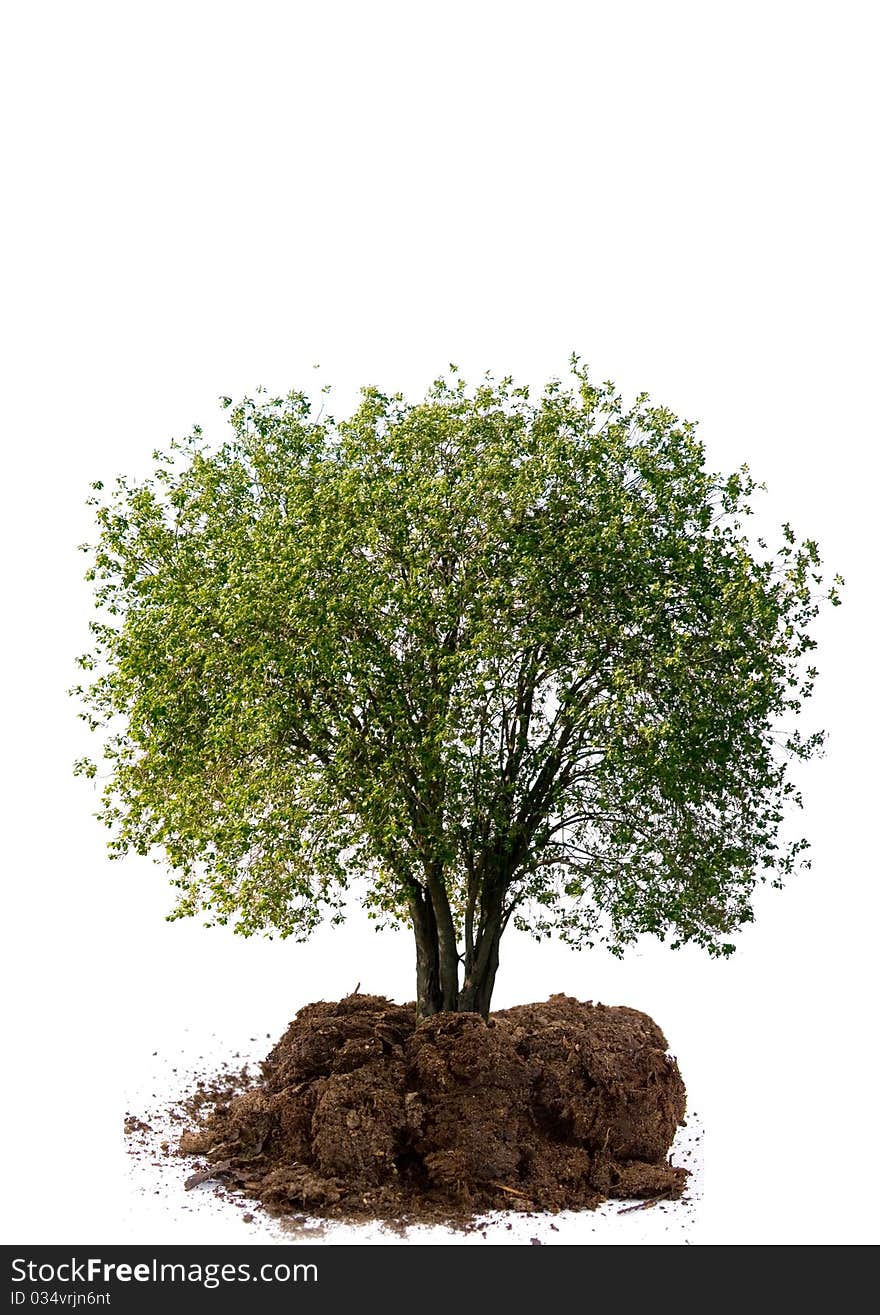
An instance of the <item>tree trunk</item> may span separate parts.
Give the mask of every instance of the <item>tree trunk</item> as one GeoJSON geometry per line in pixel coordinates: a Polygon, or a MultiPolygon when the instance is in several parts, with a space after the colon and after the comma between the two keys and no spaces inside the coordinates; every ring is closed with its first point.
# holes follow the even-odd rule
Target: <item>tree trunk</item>
{"type": "Polygon", "coordinates": [[[486,1019],[489,1015],[491,1002],[499,961],[499,950],[501,934],[500,919],[498,926],[491,931],[489,938],[489,950],[488,959],[485,971],[482,976],[476,983],[474,1003],[474,1011],[479,1013],[486,1019]]]}
{"type": "Polygon", "coordinates": [[[465,978],[459,998],[458,1011],[480,1013],[484,1018],[488,1017],[499,960],[500,939],[503,929],[503,886],[500,881],[483,888],[479,926],[472,956],[466,966],[465,978]]]}
{"type": "Polygon", "coordinates": [[[410,908],[416,944],[417,990],[417,1010],[419,1017],[426,1017],[440,1011],[456,1012],[459,1008],[459,958],[454,924],[442,877],[432,871],[428,876],[426,887],[420,887],[410,895],[410,908]]]}
{"type": "Polygon", "coordinates": [[[459,1009],[459,958],[455,928],[441,870],[431,865],[426,872],[427,888],[426,901],[432,905],[437,935],[441,1010],[453,1012],[459,1009]]]}
{"type": "Polygon", "coordinates": [[[499,958],[499,946],[504,924],[503,913],[503,883],[498,881],[483,889],[478,929],[472,948],[466,951],[464,982],[459,990],[458,973],[459,958],[453,921],[442,878],[431,872],[426,884],[413,891],[409,900],[416,945],[417,993],[417,1013],[421,1019],[439,1012],[476,1012],[488,1018],[499,958]]]}
{"type": "Polygon", "coordinates": [[[410,908],[416,944],[417,998],[417,1012],[419,1017],[426,1017],[440,1011],[443,1007],[440,979],[440,959],[436,920],[430,898],[427,894],[423,897],[421,891],[415,891],[410,898],[410,908]]]}

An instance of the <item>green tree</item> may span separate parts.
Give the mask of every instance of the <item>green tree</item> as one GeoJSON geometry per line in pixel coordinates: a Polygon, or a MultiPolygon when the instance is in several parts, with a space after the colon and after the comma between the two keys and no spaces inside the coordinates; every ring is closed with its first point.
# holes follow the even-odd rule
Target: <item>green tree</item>
{"type": "MultiPolygon", "coordinates": [[[[355,878],[372,917],[409,923],[415,933],[419,1011],[489,1010],[503,931],[511,921],[540,937],[554,931],[576,946],[605,941],[616,953],[644,932],[728,955],[732,931],[751,918],[754,887],[790,874],[807,842],[780,839],[785,804],[800,802],[787,768],[819,748],[823,735],[791,728],[817,673],[801,661],[815,645],[807,630],[823,595],[818,549],[785,526],[779,550],[750,546],[742,527],[755,485],[746,467],[724,479],[709,473],[693,426],[641,396],[629,407],[610,383],[595,385],[575,358],[569,382],[551,381],[537,398],[508,378],[468,389],[453,368],[418,404],[368,388],[350,419],[315,413],[305,394],[248,399],[231,409],[231,437],[213,449],[198,430],[156,457],[154,476],[95,499],[99,534],[90,571],[102,619],[92,622],[96,651],[79,659],[93,683],[76,688],[110,765],[100,814],[112,833],[111,854],[160,852],[180,891],[173,917],[198,914],[247,934],[262,930],[305,938],[325,914],[337,922],[355,878]]],[[[93,776],[97,765],[83,758],[76,769],[93,776]]]]}

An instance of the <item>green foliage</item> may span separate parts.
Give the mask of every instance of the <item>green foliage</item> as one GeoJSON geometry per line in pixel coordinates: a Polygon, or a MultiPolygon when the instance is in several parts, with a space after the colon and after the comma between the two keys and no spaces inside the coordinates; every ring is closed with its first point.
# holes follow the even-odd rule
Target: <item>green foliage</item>
{"type": "Polygon", "coordinates": [[[109,770],[101,805],[114,853],[159,851],[176,875],[179,916],[198,913],[248,934],[263,929],[305,937],[324,915],[339,918],[350,879],[365,877],[368,907],[381,919],[407,917],[410,895],[439,873],[457,927],[466,926],[489,877],[504,886],[503,916],[541,936],[555,930],[577,945],[603,939],[616,951],[644,931],[728,954],[757,882],[790,874],[806,842],[779,839],[786,803],[800,803],[787,768],[820,748],[822,736],[791,729],[817,673],[801,662],[814,645],[808,630],[823,592],[817,545],[784,528],[778,551],[750,547],[742,527],[755,485],[746,467],[727,478],[709,474],[694,427],[641,396],[629,407],[610,383],[596,385],[575,358],[570,385],[553,380],[536,399],[508,378],[467,389],[453,368],[418,404],[368,388],[349,420],[315,413],[304,394],[230,402],[231,437],[214,451],[198,431],[156,457],[154,476],[95,497],[99,534],[90,571],[101,619],[94,622],[95,652],[80,659],[93,682],[79,689],[90,726],[101,732],[109,770]]]}

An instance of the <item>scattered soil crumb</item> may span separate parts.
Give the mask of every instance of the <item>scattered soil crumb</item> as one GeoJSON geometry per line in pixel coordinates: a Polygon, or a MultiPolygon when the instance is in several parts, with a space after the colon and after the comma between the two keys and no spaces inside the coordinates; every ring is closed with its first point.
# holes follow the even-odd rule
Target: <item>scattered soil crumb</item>
{"type": "Polygon", "coordinates": [[[152,1132],[152,1126],[147,1122],[133,1115],[126,1115],[124,1122],[124,1131],[127,1136],[143,1133],[152,1132]]]}
{"type": "Polygon", "coordinates": [[[593,1208],[606,1199],[672,1200],[682,1195],[689,1172],[668,1162],[669,1147],[685,1113],[685,1087],[659,1026],[639,1011],[553,996],[546,1002],[497,1011],[487,1023],[476,1014],[439,1014],[417,1024],[413,1005],[397,1005],[382,997],[356,994],[334,1003],[314,1003],[302,1009],[263,1062],[258,1081],[237,1066],[209,1081],[201,1079],[182,1107],[188,1127],[179,1140],[179,1155],[199,1157],[199,1167],[186,1179],[189,1188],[211,1180],[263,1204],[272,1214],[474,1225],[478,1215],[505,1209],[529,1216],[534,1212],[593,1208]]]}

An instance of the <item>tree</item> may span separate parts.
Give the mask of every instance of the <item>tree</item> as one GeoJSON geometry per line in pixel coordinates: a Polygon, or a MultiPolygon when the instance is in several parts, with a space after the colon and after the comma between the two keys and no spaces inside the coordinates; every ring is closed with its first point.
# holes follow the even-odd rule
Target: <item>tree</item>
{"type": "MultiPolygon", "coordinates": [[[[318,413],[304,394],[246,399],[231,410],[231,438],[212,449],[199,429],[155,455],[155,474],[138,484],[121,478],[107,499],[95,497],[99,535],[89,572],[104,619],[92,622],[96,651],[79,659],[93,683],[77,687],[90,727],[103,730],[109,774],[100,805],[113,854],[160,852],[180,891],[173,917],[198,914],[248,935],[260,930],[305,938],[324,915],[341,920],[349,886],[356,881],[373,918],[410,922],[415,936],[419,1011],[489,1011],[502,934],[510,921],[540,937],[554,930],[576,946],[605,941],[616,954],[643,932],[729,955],[733,930],[751,919],[755,885],[792,873],[807,842],[780,839],[785,804],[801,802],[787,768],[817,751],[824,736],[791,728],[817,673],[801,661],[816,644],[807,631],[823,594],[817,545],[785,528],[779,550],[750,546],[742,527],[755,485],[746,467],[726,479],[708,473],[694,426],[640,396],[628,407],[611,383],[596,385],[574,357],[570,384],[552,380],[537,398],[508,378],[467,389],[453,367],[418,404],[368,388],[346,421],[318,413]]],[[[96,764],[83,758],[76,770],[94,776],[96,764]]]]}

